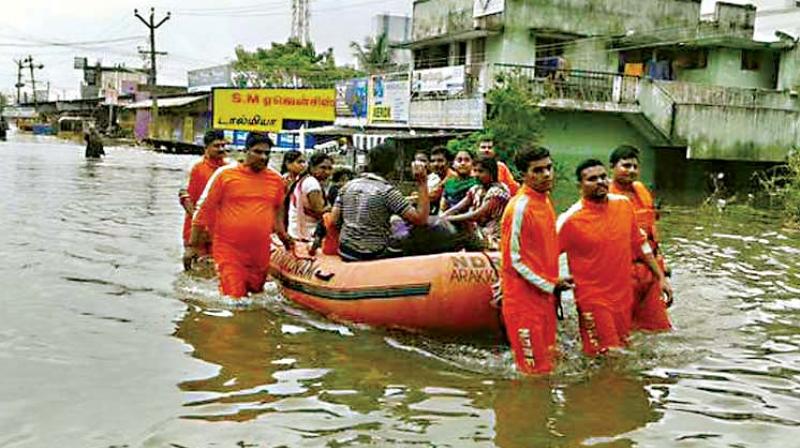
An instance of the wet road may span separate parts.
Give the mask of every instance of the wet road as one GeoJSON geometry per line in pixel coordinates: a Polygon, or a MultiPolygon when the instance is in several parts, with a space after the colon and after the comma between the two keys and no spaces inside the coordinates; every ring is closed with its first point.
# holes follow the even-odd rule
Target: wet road
{"type": "Polygon", "coordinates": [[[219,300],[213,281],[184,277],[180,267],[180,229],[182,214],[175,197],[192,157],[163,155],[130,148],[107,148],[108,158],[98,162],[84,161],[82,147],[49,139],[15,137],[0,146],[4,162],[0,167],[0,249],[0,447],[109,447],[450,446],[454,447],[609,446],[800,446],[800,235],[783,229],[773,215],[745,209],[715,213],[689,208],[669,208],[662,225],[678,298],[672,314],[678,330],[668,335],[637,337],[629,353],[611,361],[591,362],[579,356],[574,320],[562,328],[561,341],[567,355],[554,378],[522,381],[509,374],[513,363],[507,350],[490,345],[447,342],[331,323],[286,303],[270,288],[247,309],[235,309],[219,300]]]}

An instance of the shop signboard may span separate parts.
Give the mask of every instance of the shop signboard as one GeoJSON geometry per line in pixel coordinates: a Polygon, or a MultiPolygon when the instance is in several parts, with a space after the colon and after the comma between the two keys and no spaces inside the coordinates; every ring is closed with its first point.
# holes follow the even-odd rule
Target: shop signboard
{"type": "Polygon", "coordinates": [[[213,127],[218,129],[269,132],[277,132],[282,129],[284,120],[333,122],[335,118],[335,89],[282,89],[214,88],[213,93],[213,127]]]}
{"type": "Polygon", "coordinates": [[[408,122],[409,118],[410,90],[409,92],[410,85],[407,74],[397,74],[393,75],[380,75],[372,76],[370,81],[369,112],[369,124],[404,124],[408,122]]]}
{"type": "Polygon", "coordinates": [[[464,92],[466,75],[464,65],[437,68],[418,70],[413,71],[412,90],[413,93],[438,93],[459,94],[464,92]]]}

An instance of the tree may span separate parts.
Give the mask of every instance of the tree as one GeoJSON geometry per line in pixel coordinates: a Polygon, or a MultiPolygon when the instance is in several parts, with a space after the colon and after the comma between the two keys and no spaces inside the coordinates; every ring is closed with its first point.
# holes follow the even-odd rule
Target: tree
{"type": "Polygon", "coordinates": [[[504,160],[511,159],[516,152],[526,144],[538,144],[541,139],[541,131],[544,118],[540,112],[538,105],[540,100],[528,89],[529,79],[515,74],[504,74],[498,76],[495,86],[487,94],[486,99],[488,106],[487,118],[485,124],[486,131],[492,136],[498,149],[499,156],[504,160]]]}
{"type": "Polygon", "coordinates": [[[338,80],[352,78],[360,74],[352,68],[336,66],[332,48],[318,54],[311,42],[303,46],[299,41],[290,39],[285,43],[272,42],[270,49],[258,48],[253,51],[248,51],[239,45],[236,49],[237,60],[234,64],[236,82],[239,86],[292,88],[305,87],[331,87],[338,80]]]}
{"type": "Polygon", "coordinates": [[[486,138],[492,139],[495,144],[495,150],[501,160],[511,162],[516,152],[526,144],[538,144],[541,139],[541,131],[544,118],[541,114],[538,106],[539,100],[528,88],[529,79],[513,74],[501,74],[496,80],[496,85],[487,92],[486,99],[488,111],[484,126],[484,131],[473,133],[461,139],[451,140],[448,144],[448,150],[452,153],[462,150],[476,151],[479,141],[486,138]]]}
{"type": "Polygon", "coordinates": [[[363,46],[356,42],[351,42],[350,45],[354,55],[357,59],[361,69],[371,73],[379,72],[383,72],[395,66],[394,59],[394,50],[390,47],[388,37],[386,33],[379,34],[379,36],[365,39],[363,46]]]}

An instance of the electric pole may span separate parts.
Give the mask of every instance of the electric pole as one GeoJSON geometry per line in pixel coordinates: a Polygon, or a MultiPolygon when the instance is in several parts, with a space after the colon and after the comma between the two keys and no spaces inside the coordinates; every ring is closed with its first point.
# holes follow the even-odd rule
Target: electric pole
{"type": "Polygon", "coordinates": [[[155,13],[154,8],[151,7],[151,13],[148,21],[146,20],[139,14],[137,9],[134,10],[134,13],[137,18],[149,28],[150,34],[150,51],[148,52],[140,50],[140,53],[147,54],[149,53],[150,57],[150,66],[151,64],[149,75],[148,84],[152,86],[156,86],[156,55],[166,55],[166,52],[157,52],[155,44],[155,30],[157,29],[168,20],[170,19],[171,13],[167,12],[166,16],[157,23],[155,23],[155,13]]]}
{"type": "Polygon", "coordinates": [[[21,102],[21,88],[25,85],[22,81],[22,72],[24,67],[23,65],[23,61],[17,59],[16,63],[18,68],[18,77],[17,82],[15,86],[17,91],[17,99],[16,103],[19,105],[21,102]]]}
{"type": "MultiPolygon", "coordinates": [[[[21,68],[29,68],[30,70],[31,81],[33,96],[33,102],[35,107],[39,105],[36,96],[36,89],[34,69],[43,69],[45,65],[41,64],[35,64],[33,58],[30,54],[28,57],[22,61],[25,65],[21,66],[21,68]]],[[[17,75],[20,76],[20,81],[17,85],[21,84],[21,75],[17,75]]]]}

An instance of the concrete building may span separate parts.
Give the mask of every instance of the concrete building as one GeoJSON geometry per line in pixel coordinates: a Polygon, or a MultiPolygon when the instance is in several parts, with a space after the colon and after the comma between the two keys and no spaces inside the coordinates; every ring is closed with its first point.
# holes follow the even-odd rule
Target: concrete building
{"type": "Polygon", "coordinates": [[[544,143],[556,150],[568,164],[589,155],[605,158],[617,144],[630,143],[645,149],[646,178],[655,182],[655,166],[705,170],[729,162],[780,162],[793,147],[800,147],[800,49],[792,35],[784,33],[769,41],[753,40],[757,12],[755,6],[718,3],[711,17],[700,17],[700,0],[506,0],[415,0],[411,41],[405,45],[415,54],[409,122],[415,127],[425,115],[425,127],[472,128],[482,125],[482,113],[468,113],[483,102],[483,94],[492,87],[498,72],[529,78],[531,89],[540,96],[545,118],[544,143]],[[425,87],[432,80],[449,77],[444,83],[456,89],[440,87],[438,93],[414,88],[416,79],[425,87]]]}
{"type": "Polygon", "coordinates": [[[129,95],[135,93],[138,85],[148,83],[147,70],[127,67],[123,65],[111,66],[103,66],[99,61],[93,66],[88,64],[86,58],[75,57],[74,69],[83,70],[83,78],[80,89],[82,99],[89,99],[101,97],[112,99],[122,95],[129,95]]]}
{"type": "MultiPolygon", "coordinates": [[[[372,34],[374,38],[386,33],[390,46],[394,47],[399,44],[409,41],[411,38],[412,25],[410,17],[384,14],[379,14],[373,17],[372,26],[372,34]]],[[[393,54],[395,63],[403,67],[409,67],[412,61],[412,54],[410,50],[399,48],[394,48],[393,54]]]]}

